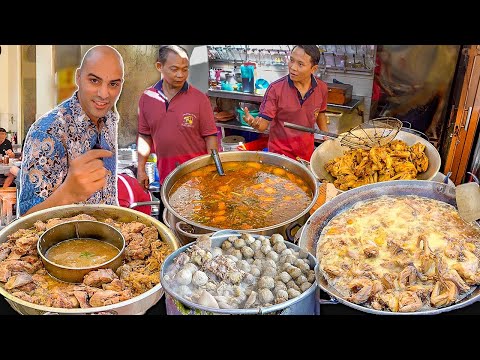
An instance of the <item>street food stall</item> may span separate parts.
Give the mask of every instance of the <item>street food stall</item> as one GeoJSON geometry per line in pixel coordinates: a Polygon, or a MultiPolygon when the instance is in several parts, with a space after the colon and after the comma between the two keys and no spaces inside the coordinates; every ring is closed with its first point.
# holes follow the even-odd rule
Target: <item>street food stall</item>
{"type": "MultiPolygon", "coordinates": [[[[435,146],[419,134],[407,130],[400,120],[389,117],[371,119],[367,113],[371,99],[362,93],[362,81],[344,81],[351,74],[373,83],[372,51],[369,46],[324,46],[319,76],[331,84],[332,94],[328,107],[331,137],[317,137],[317,147],[309,161],[299,161],[268,151],[236,150],[225,140],[225,148],[216,159],[209,155],[199,156],[178,166],[165,179],[161,188],[161,199],[165,206],[161,221],[132,209],[103,205],[71,205],[43,210],[15,220],[0,231],[0,312],[26,314],[277,314],[380,314],[384,315],[457,313],[479,313],[480,255],[480,223],[463,219],[454,184],[440,172],[443,159],[435,146]],[[106,241],[91,232],[81,235],[80,230],[88,222],[115,238],[113,254],[106,260],[94,263],[95,251],[79,247],[76,265],[62,265],[48,254],[58,239],[106,241]],[[64,281],[60,269],[80,277],[64,281]],[[340,80],[343,84],[331,81],[328,72],[340,80]]],[[[289,46],[268,49],[257,46],[209,46],[210,80],[208,94],[217,107],[215,115],[224,140],[228,129],[255,133],[254,129],[244,124],[238,107],[251,106],[252,112],[261,102],[266,85],[285,72],[289,46]]],[[[119,153],[119,167],[127,167],[136,163],[135,150],[123,148],[119,153]]]]}

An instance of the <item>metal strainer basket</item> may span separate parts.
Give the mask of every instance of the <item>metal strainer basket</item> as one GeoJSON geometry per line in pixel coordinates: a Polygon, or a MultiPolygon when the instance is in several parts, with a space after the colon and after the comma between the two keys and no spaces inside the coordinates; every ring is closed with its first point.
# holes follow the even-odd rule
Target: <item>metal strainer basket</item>
{"type": "Polygon", "coordinates": [[[402,127],[402,123],[399,119],[391,117],[381,117],[366,121],[359,125],[344,133],[339,135],[339,139],[342,145],[352,148],[371,148],[375,146],[382,146],[387,144],[393,140],[402,127]]]}
{"type": "Polygon", "coordinates": [[[290,128],[302,131],[320,134],[333,139],[338,138],[341,145],[347,146],[350,148],[361,148],[368,149],[377,146],[382,146],[387,144],[393,140],[402,127],[402,121],[396,118],[390,117],[381,117],[366,121],[346,132],[341,134],[337,134],[323,131],[302,126],[287,122],[284,122],[284,126],[290,128]]]}

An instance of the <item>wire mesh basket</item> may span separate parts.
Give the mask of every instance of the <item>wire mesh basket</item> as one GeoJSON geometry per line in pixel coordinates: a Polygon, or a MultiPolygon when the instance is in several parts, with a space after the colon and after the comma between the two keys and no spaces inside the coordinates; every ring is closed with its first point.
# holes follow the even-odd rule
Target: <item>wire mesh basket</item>
{"type": "Polygon", "coordinates": [[[339,136],[340,144],[353,148],[361,148],[368,149],[377,146],[384,146],[393,140],[402,127],[402,121],[393,117],[381,117],[366,121],[339,136]]]}
{"type": "Polygon", "coordinates": [[[284,127],[295,129],[301,131],[319,134],[332,139],[338,139],[341,145],[351,148],[359,148],[368,149],[377,146],[382,146],[387,144],[393,140],[402,127],[402,121],[396,118],[390,117],[381,117],[366,121],[346,132],[341,134],[327,132],[303,126],[288,122],[284,122],[284,127]]]}

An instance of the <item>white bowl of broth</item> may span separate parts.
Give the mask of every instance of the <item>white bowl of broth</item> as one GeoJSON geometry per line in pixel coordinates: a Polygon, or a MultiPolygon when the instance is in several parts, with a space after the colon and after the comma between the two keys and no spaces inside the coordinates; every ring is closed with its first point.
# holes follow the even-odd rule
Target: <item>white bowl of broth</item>
{"type": "Polygon", "coordinates": [[[80,220],[61,223],[48,229],[41,235],[37,244],[37,250],[48,273],[55,278],[62,281],[76,283],[81,283],[85,275],[91,271],[103,268],[109,268],[114,271],[122,264],[125,248],[125,240],[121,232],[112,226],[102,222],[87,220],[80,220]]]}

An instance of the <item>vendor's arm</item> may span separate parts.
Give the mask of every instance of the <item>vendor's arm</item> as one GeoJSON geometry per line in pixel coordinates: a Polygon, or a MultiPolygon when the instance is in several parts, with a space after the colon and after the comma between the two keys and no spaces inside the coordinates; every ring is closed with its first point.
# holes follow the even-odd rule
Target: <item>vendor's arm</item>
{"type": "Polygon", "coordinates": [[[153,139],[151,135],[151,130],[146,117],[143,110],[144,106],[145,95],[143,94],[139,100],[138,117],[138,127],[137,150],[138,157],[137,172],[137,179],[140,184],[144,189],[149,190],[149,178],[146,172],[145,166],[149,156],[152,151],[153,145],[153,139]]]}
{"type": "Polygon", "coordinates": [[[249,112],[248,108],[245,107],[244,110],[245,113],[244,118],[245,122],[246,122],[252,127],[260,132],[263,132],[269,127],[270,121],[267,120],[259,116],[254,118],[249,112]]]}
{"type": "Polygon", "coordinates": [[[276,92],[273,87],[269,86],[266,91],[259,109],[259,116],[254,118],[249,112],[248,108],[244,108],[245,115],[244,120],[251,126],[260,132],[264,132],[269,127],[270,123],[276,116],[278,109],[278,97],[276,92]]]}
{"type": "Polygon", "coordinates": [[[211,150],[214,149],[218,150],[218,145],[217,128],[215,123],[214,114],[210,102],[209,98],[205,95],[199,104],[200,114],[200,126],[199,128],[200,134],[204,139],[206,145],[207,153],[211,153],[211,150]]]}
{"type": "Polygon", "coordinates": [[[218,140],[217,135],[211,135],[204,137],[204,139],[206,144],[207,152],[211,154],[211,150],[214,149],[218,150],[218,140]]]}
{"type": "Polygon", "coordinates": [[[322,82],[320,82],[321,86],[320,89],[322,94],[319,105],[319,111],[317,116],[315,120],[318,127],[321,131],[329,132],[328,131],[328,127],[327,123],[328,123],[326,114],[328,103],[327,105],[328,92],[328,88],[326,84],[322,82]]]}
{"type": "Polygon", "coordinates": [[[148,176],[146,172],[146,163],[151,152],[153,144],[153,138],[149,135],[139,133],[138,136],[137,149],[138,155],[137,178],[138,181],[143,188],[148,190],[149,186],[149,180],[148,176]]]}
{"type": "Polygon", "coordinates": [[[326,112],[321,112],[317,115],[316,122],[320,130],[323,131],[328,132],[328,129],[326,112]]]}

